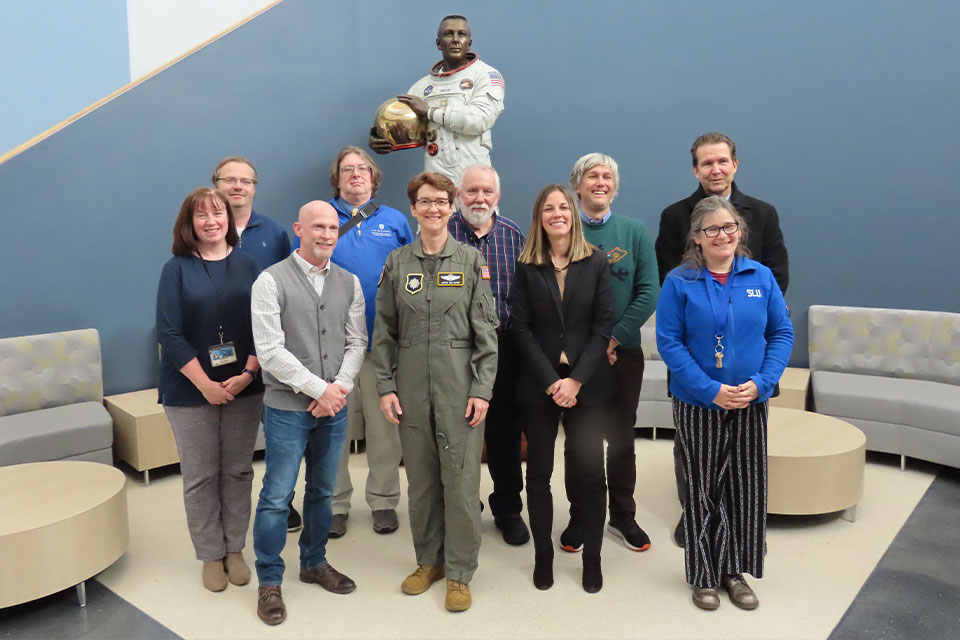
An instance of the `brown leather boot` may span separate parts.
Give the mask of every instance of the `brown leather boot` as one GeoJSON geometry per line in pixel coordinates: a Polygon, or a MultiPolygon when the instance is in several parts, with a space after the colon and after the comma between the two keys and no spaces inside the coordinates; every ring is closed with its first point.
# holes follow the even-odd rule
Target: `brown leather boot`
{"type": "Polygon", "coordinates": [[[280,585],[275,586],[259,587],[258,592],[257,616],[267,625],[277,625],[283,622],[286,617],[286,609],[282,597],[280,585]]]}

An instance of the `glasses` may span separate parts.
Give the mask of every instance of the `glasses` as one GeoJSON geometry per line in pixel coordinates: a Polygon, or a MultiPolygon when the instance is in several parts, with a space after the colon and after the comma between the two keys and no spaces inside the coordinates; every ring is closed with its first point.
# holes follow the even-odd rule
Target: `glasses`
{"type": "Polygon", "coordinates": [[[354,173],[361,175],[368,175],[371,171],[371,167],[368,165],[350,165],[348,166],[341,166],[339,171],[341,175],[345,176],[354,173]]]}
{"type": "Polygon", "coordinates": [[[736,222],[732,222],[719,226],[714,226],[703,228],[701,230],[707,238],[714,238],[718,237],[721,230],[723,231],[725,235],[730,236],[737,232],[740,224],[736,222]]]}
{"type": "Polygon", "coordinates": [[[433,200],[426,198],[418,198],[416,201],[416,205],[421,208],[428,209],[433,205],[436,205],[440,209],[448,207],[451,203],[450,199],[440,198],[433,200]]]}
{"type": "Polygon", "coordinates": [[[244,186],[250,186],[257,183],[257,180],[255,179],[232,177],[218,177],[216,182],[223,182],[229,185],[233,185],[238,183],[244,186]]]}

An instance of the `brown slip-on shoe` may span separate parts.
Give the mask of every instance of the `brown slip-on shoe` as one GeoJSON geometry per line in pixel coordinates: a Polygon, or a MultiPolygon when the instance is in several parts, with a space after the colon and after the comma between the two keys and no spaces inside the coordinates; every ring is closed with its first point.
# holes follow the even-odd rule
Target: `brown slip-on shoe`
{"type": "Polygon", "coordinates": [[[228,552],[223,563],[229,582],[234,585],[241,586],[248,584],[251,578],[251,572],[241,552],[228,552]]]}
{"type": "Polygon", "coordinates": [[[433,583],[445,576],[445,569],[443,565],[419,565],[416,570],[403,580],[401,587],[402,592],[409,595],[418,595],[427,591],[433,583]]]}
{"type": "Polygon", "coordinates": [[[720,607],[720,602],[718,592],[716,588],[702,588],[694,585],[692,599],[694,604],[698,607],[705,610],[714,610],[720,607]]]}
{"type": "Polygon", "coordinates": [[[227,585],[227,576],[225,572],[223,560],[216,561],[204,561],[202,571],[202,582],[205,588],[214,592],[220,592],[226,589],[227,585]]]}
{"type": "Polygon", "coordinates": [[[347,576],[338,571],[329,564],[326,564],[319,567],[307,570],[301,569],[299,575],[300,581],[306,583],[313,583],[318,584],[326,590],[336,594],[347,594],[353,592],[356,588],[356,583],[347,576]]]}
{"type": "Polygon", "coordinates": [[[739,608],[746,610],[752,610],[757,608],[759,604],[758,598],[753,590],[746,582],[741,575],[727,575],[722,578],[721,582],[722,586],[727,593],[732,603],[739,608]]]}
{"type": "Polygon", "coordinates": [[[446,582],[447,589],[445,603],[445,607],[448,611],[455,612],[461,612],[467,610],[470,606],[472,601],[469,586],[468,584],[457,581],[448,578],[446,582]]]}
{"type": "Polygon", "coordinates": [[[277,625],[283,622],[286,618],[286,609],[282,598],[280,585],[275,586],[259,587],[258,594],[257,615],[266,625],[277,625]]]}

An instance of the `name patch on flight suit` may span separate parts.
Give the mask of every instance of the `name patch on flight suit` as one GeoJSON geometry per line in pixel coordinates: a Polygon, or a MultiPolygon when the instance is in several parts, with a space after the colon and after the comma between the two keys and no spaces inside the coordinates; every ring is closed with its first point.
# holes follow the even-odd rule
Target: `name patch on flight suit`
{"type": "Polygon", "coordinates": [[[406,291],[412,294],[415,294],[419,292],[423,289],[423,273],[412,273],[406,275],[405,287],[406,291]]]}
{"type": "Polygon", "coordinates": [[[449,286],[454,286],[459,287],[464,286],[465,278],[465,274],[462,272],[438,272],[437,277],[437,285],[442,287],[449,286]]]}

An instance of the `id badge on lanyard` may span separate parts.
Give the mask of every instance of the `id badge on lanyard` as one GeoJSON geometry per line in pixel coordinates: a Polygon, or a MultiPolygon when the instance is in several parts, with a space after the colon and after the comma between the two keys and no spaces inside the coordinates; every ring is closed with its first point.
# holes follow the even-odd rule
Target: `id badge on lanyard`
{"type": "Polygon", "coordinates": [[[216,367],[234,363],[238,360],[235,347],[233,341],[223,342],[221,332],[221,344],[210,346],[208,350],[211,366],[216,367]]]}

